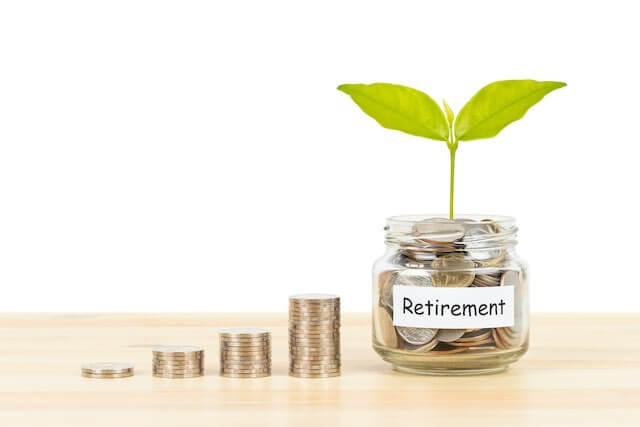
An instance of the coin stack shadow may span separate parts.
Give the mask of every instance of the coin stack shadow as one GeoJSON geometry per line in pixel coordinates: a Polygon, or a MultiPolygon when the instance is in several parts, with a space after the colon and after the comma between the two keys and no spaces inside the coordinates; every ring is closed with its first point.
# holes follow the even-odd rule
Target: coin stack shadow
{"type": "Polygon", "coordinates": [[[81,376],[88,378],[98,378],[102,379],[121,378],[130,377],[134,375],[134,366],[128,363],[112,362],[101,362],[97,363],[90,363],[82,365],[81,372],[81,376]]]}
{"type": "Polygon", "coordinates": [[[313,378],[322,378],[339,376],[341,364],[340,359],[340,300],[338,295],[316,294],[302,294],[289,297],[289,374],[294,377],[313,378]]]}
{"type": "Polygon", "coordinates": [[[196,346],[174,345],[155,346],[152,350],[153,354],[152,363],[152,373],[154,377],[169,378],[190,378],[199,377],[204,375],[204,351],[202,347],[196,346]]]}
{"type": "Polygon", "coordinates": [[[221,330],[219,334],[220,344],[220,375],[224,377],[237,378],[257,378],[271,376],[271,335],[268,330],[259,328],[226,328],[221,330]]]}

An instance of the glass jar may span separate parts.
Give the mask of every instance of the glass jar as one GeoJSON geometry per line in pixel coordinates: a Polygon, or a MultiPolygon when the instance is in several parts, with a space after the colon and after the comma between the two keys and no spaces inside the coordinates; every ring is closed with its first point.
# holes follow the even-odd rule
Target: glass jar
{"type": "Polygon", "coordinates": [[[493,216],[474,216],[470,215],[450,220],[441,217],[421,216],[399,216],[389,218],[385,227],[387,251],[374,265],[373,278],[373,346],[376,352],[397,370],[414,373],[456,375],[492,373],[501,371],[521,357],[528,349],[528,320],[529,306],[527,266],[515,253],[517,228],[513,218],[493,216]]]}

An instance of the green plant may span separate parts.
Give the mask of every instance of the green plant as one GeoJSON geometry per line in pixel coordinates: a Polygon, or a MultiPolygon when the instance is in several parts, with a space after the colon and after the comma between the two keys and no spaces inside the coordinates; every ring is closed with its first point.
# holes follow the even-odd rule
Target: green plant
{"type": "Polygon", "coordinates": [[[567,85],[563,82],[524,80],[506,80],[492,83],[484,87],[473,96],[460,111],[456,117],[447,103],[443,100],[444,112],[433,99],[421,91],[405,86],[385,83],[363,84],[345,84],[338,86],[339,90],[349,95],[364,112],[373,118],[383,127],[430,139],[446,141],[450,154],[450,188],[449,217],[453,220],[455,161],[455,156],[459,141],[469,141],[494,137],[509,124],[522,118],[527,111],[549,93],[567,85]]]}

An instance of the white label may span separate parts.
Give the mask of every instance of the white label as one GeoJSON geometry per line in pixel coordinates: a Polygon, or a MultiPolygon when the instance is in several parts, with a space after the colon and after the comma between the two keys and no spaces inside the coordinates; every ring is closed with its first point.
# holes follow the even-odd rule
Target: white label
{"type": "Polygon", "coordinates": [[[393,325],[398,326],[425,328],[451,328],[456,329],[479,328],[508,327],[514,325],[514,286],[459,288],[423,287],[412,286],[393,286],[393,325]]]}

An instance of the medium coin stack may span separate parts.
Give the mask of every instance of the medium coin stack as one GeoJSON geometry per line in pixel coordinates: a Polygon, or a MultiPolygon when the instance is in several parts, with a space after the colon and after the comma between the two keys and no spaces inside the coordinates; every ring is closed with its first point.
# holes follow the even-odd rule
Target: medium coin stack
{"type": "Polygon", "coordinates": [[[134,366],[128,363],[112,362],[99,362],[97,363],[93,363],[83,364],[81,368],[81,376],[88,378],[98,378],[105,379],[130,377],[134,375],[134,366]]]}
{"type": "Polygon", "coordinates": [[[338,295],[318,294],[292,295],[289,300],[289,374],[294,377],[317,378],[335,377],[340,375],[340,300],[338,295]]]}
{"type": "Polygon", "coordinates": [[[257,378],[270,376],[271,372],[271,335],[269,331],[265,329],[255,328],[226,328],[221,330],[219,334],[220,344],[220,375],[224,377],[239,378],[257,378]]]}
{"type": "Polygon", "coordinates": [[[153,347],[152,371],[153,376],[164,378],[188,378],[199,377],[204,374],[204,352],[203,347],[187,345],[162,345],[153,347]]]}

